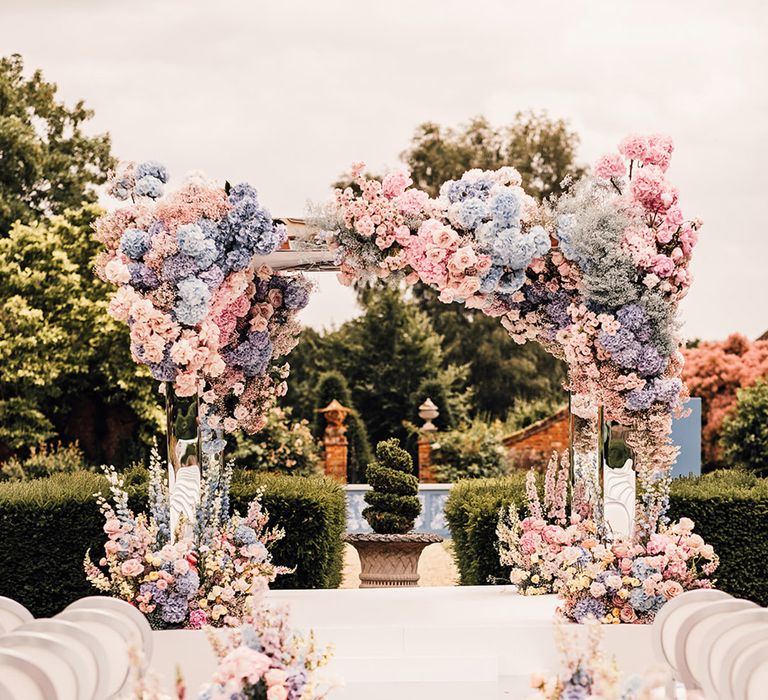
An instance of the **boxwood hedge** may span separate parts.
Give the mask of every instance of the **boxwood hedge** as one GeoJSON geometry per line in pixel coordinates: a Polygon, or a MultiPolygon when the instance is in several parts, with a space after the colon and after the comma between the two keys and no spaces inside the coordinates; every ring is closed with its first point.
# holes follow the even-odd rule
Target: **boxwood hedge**
{"type": "MultiPolygon", "coordinates": [[[[695,531],[713,546],[722,561],[715,575],[718,587],[736,596],[752,599],[762,605],[768,605],[768,479],[761,479],[749,473],[733,470],[722,470],[695,478],[676,479],[672,484],[669,515],[674,520],[687,516],[696,522],[695,531]]],[[[508,580],[508,571],[499,565],[495,529],[500,508],[515,503],[521,507],[525,503],[523,475],[516,477],[460,481],[452,489],[445,511],[454,542],[454,553],[462,585],[480,585],[508,580]]]]}
{"type": "MultiPolygon", "coordinates": [[[[103,522],[93,495],[106,489],[106,479],[90,472],[76,472],[28,482],[0,483],[0,594],[18,600],[39,617],[55,614],[72,601],[95,592],[84,578],[81,562],[88,547],[97,555],[104,543],[103,522]]],[[[343,551],[342,535],[345,525],[345,497],[341,485],[324,477],[300,477],[244,472],[236,474],[232,488],[233,507],[243,513],[250,499],[262,488],[264,492],[263,502],[270,515],[270,522],[285,529],[286,537],[273,546],[273,555],[276,563],[297,568],[295,573],[279,578],[272,586],[279,588],[337,588],[341,578],[343,551]]],[[[146,471],[134,470],[125,475],[130,486],[132,507],[144,509],[146,501],[146,471]]]]}

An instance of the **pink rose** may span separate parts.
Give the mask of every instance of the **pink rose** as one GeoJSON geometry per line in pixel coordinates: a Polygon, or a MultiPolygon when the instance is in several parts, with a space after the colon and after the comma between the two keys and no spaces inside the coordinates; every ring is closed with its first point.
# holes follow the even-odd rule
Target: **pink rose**
{"type": "Polygon", "coordinates": [[[283,670],[274,668],[271,669],[265,674],[264,679],[268,687],[276,685],[284,685],[288,677],[286,672],[283,670]]]}
{"type": "Polygon", "coordinates": [[[267,695],[267,700],[285,700],[288,696],[288,692],[284,685],[274,685],[268,688],[267,695]]]}
{"type": "Polygon", "coordinates": [[[620,613],[620,618],[622,622],[627,623],[633,623],[637,620],[637,616],[633,608],[629,603],[625,603],[621,608],[620,613]]]}
{"type": "Polygon", "coordinates": [[[156,588],[159,590],[164,590],[168,587],[168,582],[164,579],[158,579],[155,583],[156,588]]]}
{"type": "Polygon", "coordinates": [[[115,284],[127,284],[130,280],[131,275],[127,264],[119,257],[115,257],[106,264],[104,268],[104,274],[107,280],[115,284]]]}
{"type": "Polygon", "coordinates": [[[104,548],[107,555],[113,555],[120,551],[121,547],[117,542],[113,540],[108,540],[105,544],[104,548]]]}
{"type": "Polygon", "coordinates": [[[103,527],[103,531],[111,538],[115,536],[120,534],[122,530],[121,524],[119,520],[115,518],[111,518],[106,521],[103,527]]]}
{"type": "Polygon", "coordinates": [[[605,154],[599,158],[595,165],[595,172],[597,176],[605,179],[620,178],[626,174],[626,168],[623,158],[618,154],[605,154]]]}
{"type": "Polygon", "coordinates": [[[226,432],[230,433],[237,429],[238,425],[236,420],[231,417],[226,417],[223,422],[223,427],[226,432]]]}
{"type": "Polygon", "coordinates": [[[673,274],[676,266],[672,259],[664,255],[657,255],[653,264],[653,272],[660,277],[668,277],[673,274]]]}
{"type": "Polygon", "coordinates": [[[176,392],[181,397],[192,396],[196,394],[198,389],[198,379],[196,374],[192,373],[179,373],[176,377],[174,384],[176,392]]]}
{"type": "Polygon", "coordinates": [[[121,568],[121,572],[124,576],[133,577],[137,576],[143,573],[144,569],[143,565],[136,559],[129,559],[122,564],[121,568]]]}
{"type": "Polygon", "coordinates": [[[190,612],[189,619],[189,624],[191,628],[195,629],[199,629],[207,624],[207,616],[204,610],[200,609],[197,609],[190,612]]]}
{"type": "Polygon", "coordinates": [[[660,584],[659,590],[666,600],[670,600],[683,592],[683,587],[678,581],[668,580],[660,584]]]}
{"type": "Polygon", "coordinates": [[[471,247],[467,245],[459,248],[455,251],[450,261],[450,267],[458,272],[462,272],[468,268],[474,266],[477,262],[477,256],[475,252],[471,247]]]}
{"type": "Polygon", "coordinates": [[[270,289],[267,295],[267,299],[272,306],[277,308],[283,305],[283,297],[282,292],[278,289],[270,289]]]}

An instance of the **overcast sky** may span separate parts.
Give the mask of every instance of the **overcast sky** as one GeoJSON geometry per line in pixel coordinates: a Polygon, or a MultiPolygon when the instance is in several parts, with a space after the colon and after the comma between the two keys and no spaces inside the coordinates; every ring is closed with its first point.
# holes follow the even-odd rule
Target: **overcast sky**
{"type": "MultiPolygon", "coordinates": [[[[518,110],[545,109],[554,117],[566,117],[581,136],[580,160],[591,162],[629,132],[666,132],[677,142],[670,177],[679,187],[684,214],[705,220],[693,267],[696,279],[683,308],[686,337],[720,338],[736,330],[754,337],[768,329],[766,309],[768,238],[765,228],[765,168],[768,161],[768,13],[764,2],[608,1],[425,0],[256,2],[251,0],[137,0],[127,3],[104,0],[0,0],[0,50],[22,53],[29,69],[40,67],[68,102],[83,98],[96,112],[93,129],[111,132],[115,153],[122,158],[162,160],[177,176],[198,168],[214,178],[253,182],[273,215],[303,215],[306,201],[329,197],[328,184],[354,160],[365,160],[374,171],[395,168],[416,124],[429,119],[453,126],[481,113],[496,123],[508,122],[518,110]]],[[[353,299],[330,277],[324,277],[320,290],[303,319],[316,326],[339,323],[355,313],[353,299]]]]}

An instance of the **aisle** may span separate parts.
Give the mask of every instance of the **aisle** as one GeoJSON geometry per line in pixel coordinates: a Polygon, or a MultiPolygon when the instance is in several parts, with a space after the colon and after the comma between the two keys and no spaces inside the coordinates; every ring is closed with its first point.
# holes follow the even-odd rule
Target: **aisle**
{"type": "MultiPolygon", "coordinates": [[[[533,671],[555,670],[558,663],[552,624],[556,601],[555,596],[521,597],[510,586],[381,589],[348,589],[269,592],[269,600],[276,605],[290,605],[294,626],[304,631],[314,629],[319,643],[333,643],[337,654],[327,670],[327,676],[343,678],[346,684],[332,693],[331,700],[523,700],[528,694],[528,680],[533,671]]],[[[176,663],[181,663],[192,690],[213,672],[213,658],[204,635],[196,631],[156,632],[159,637],[152,666],[163,674],[172,673],[176,663]]],[[[616,656],[623,672],[640,673],[653,664],[649,626],[617,625],[605,627],[605,647],[616,656]]]]}

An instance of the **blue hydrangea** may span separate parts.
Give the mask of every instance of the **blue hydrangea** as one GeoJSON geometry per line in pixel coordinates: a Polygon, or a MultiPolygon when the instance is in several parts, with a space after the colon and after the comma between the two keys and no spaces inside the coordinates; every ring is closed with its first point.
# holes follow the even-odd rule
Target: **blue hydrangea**
{"type": "Polygon", "coordinates": [[[234,204],[246,198],[256,201],[258,198],[257,191],[251,184],[243,182],[245,183],[239,183],[231,187],[228,197],[230,202],[234,204]]]}
{"type": "Polygon", "coordinates": [[[301,280],[291,280],[291,283],[283,290],[283,300],[286,307],[292,311],[297,311],[306,307],[309,301],[310,295],[310,290],[308,284],[301,280]]]}
{"type": "Polygon", "coordinates": [[[126,229],[123,234],[120,241],[120,249],[126,256],[133,260],[137,261],[141,260],[149,248],[150,241],[149,234],[145,231],[138,229],[126,229]]]}
{"type": "Polygon", "coordinates": [[[634,610],[640,613],[644,613],[649,612],[654,605],[655,601],[655,596],[646,594],[642,587],[636,587],[630,592],[628,600],[634,610]]]}
{"type": "Polygon", "coordinates": [[[177,230],[177,237],[180,251],[185,254],[196,258],[208,253],[215,253],[215,242],[207,237],[202,227],[195,223],[179,226],[177,230]]]}
{"type": "Polygon", "coordinates": [[[178,295],[180,299],[188,304],[193,305],[203,304],[208,302],[211,295],[210,291],[205,283],[196,277],[189,277],[182,280],[178,285],[178,295]]]}
{"type": "Polygon", "coordinates": [[[163,183],[158,178],[148,175],[137,180],[134,191],[137,196],[142,196],[156,199],[163,195],[163,183]]]}
{"type": "Polygon", "coordinates": [[[168,172],[164,165],[156,161],[146,161],[141,163],[136,167],[134,175],[137,181],[148,176],[155,178],[162,183],[166,183],[168,180],[168,172]]]}
{"type": "Polygon", "coordinates": [[[199,574],[191,568],[185,575],[177,575],[173,585],[175,593],[188,599],[196,596],[200,585],[199,574]]]}
{"type": "Polygon", "coordinates": [[[251,527],[240,524],[235,530],[234,535],[236,543],[240,545],[248,545],[253,544],[258,541],[258,538],[255,531],[251,527]]]}
{"type": "Polygon", "coordinates": [[[188,600],[185,596],[177,595],[170,595],[164,603],[160,605],[161,617],[163,621],[169,624],[180,624],[186,619],[189,609],[188,600]]]}
{"type": "Polygon", "coordinates": [[[586,595],[578,600],[573,607],[572,614],[577,623],[583,623],[589,620],[600,620],[605,616],[606,612],[605,606],[602,601],[586,595]]]}
{"type": "Polygon", "coordinates": [[[472,230],[486,218],[488,214],[488,207],[481,199],[475,197],[465,200],[462,204],[457,217],[459,223],[465,230],[472,230]]]}
{"type": "Polygon", "coordinates": [[[242,644],[250,649],[260,652],[263,650],[263,646],[260,640],[260,638],[252,624],[245,624],[240,627],[240,636],[242,644]]]}
{"type": "Polygon", "coordinates": [[[654,574],[658,574],[659,570],[656,568],[649,565],[648,563],[641,559],[636,559],[632,564],[631,571],[633,576],[642,581],[654,574]]]}
{"type": "Polygon", "coordinates": [[[507,190],[500,192],[491,200],[490,205],[491,215],[494,221],[499,228],[519,228],[520,216],[520,200],[514,192],[507,190]]]}
{"type": "Polygon", "coordinates": [[[528,235],[533,238],[536,254],[540,257],[545,255],[551,249],[551,241],[548,233],[542,226],[538,225],[531,228],[528,235]]]}

